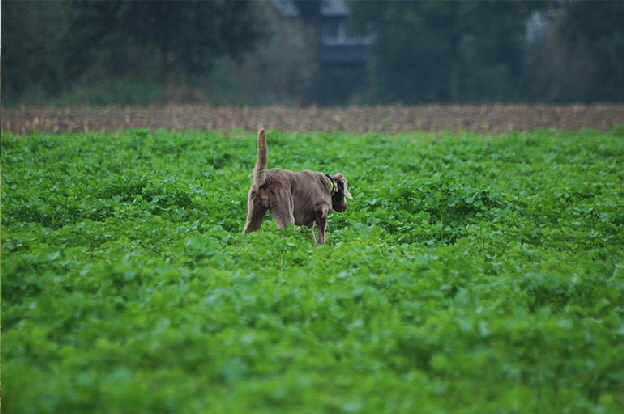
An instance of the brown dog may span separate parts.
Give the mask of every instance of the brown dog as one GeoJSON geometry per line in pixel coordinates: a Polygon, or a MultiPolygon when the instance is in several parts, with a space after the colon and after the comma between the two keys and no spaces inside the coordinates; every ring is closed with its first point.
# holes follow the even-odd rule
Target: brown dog
{"type": "Polygon", "coordinates": [[[347,210],[348,204],[345,198],[353,198],[347,188],[347,179],[341,174],[332,175],[307,171],[297,173],[284,169],[267,169],[266,135],[263,129],[258,132],[258,153],[257,160],[253,173],[253,181],[248,194],[248,209],[247,220],[244,230],[245,234],[260,229],[267,210],[276,221],[279,228],[283,229],[292,223],[310,228],[316,223],[318,231],[317,245],[325,244],[325,233],[327,216],[332,209],[338,212],[343,212],[347,210]]]}

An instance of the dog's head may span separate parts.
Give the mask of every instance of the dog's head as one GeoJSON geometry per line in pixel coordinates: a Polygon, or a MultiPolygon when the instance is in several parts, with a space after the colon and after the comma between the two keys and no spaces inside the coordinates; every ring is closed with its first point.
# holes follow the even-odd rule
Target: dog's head
{"type": "Polygon", "coordinates": [[[346,178],[341,173],[331,175],[337,187],[336,191],[332,196],[332,207],[335,211],[340,212],[346,211],[348,207],[348,203],[345,199],[352,199],[352,195],[348,190],[346,178]]]}

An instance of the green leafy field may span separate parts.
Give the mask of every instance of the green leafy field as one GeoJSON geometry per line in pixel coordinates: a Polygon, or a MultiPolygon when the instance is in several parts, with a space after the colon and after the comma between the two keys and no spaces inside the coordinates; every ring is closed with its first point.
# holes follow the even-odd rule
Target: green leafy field
{"type": "Polygon", "coordinates": [[[491,137],[465,133],[347,134],[291,134],[268,131],[269,166],[345,173],[354,197],[347,213],[330,215],[326,246],[314,247],[309,232],[292,229],[286,237],[268,219],[260,232],[243,236],[247,191],[256,154],[255,133],[173,133],[138,130],[120,133],[16,136],[3,133],[2,240],[2,405],[7,413],[619,413],[624,411],[624,138],[620,132],[533,132],[491,137]]]}

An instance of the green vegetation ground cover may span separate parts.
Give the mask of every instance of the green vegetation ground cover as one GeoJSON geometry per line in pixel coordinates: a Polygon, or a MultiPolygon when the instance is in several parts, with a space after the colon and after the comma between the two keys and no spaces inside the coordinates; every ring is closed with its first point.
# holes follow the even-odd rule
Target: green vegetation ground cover
{"type": "Polygon", "coordinates": [[[178,133],[137,131],[56,135],[3,136],[2,239],[3,408],[10,413],[222,413],[245,412],[411,413],[415,412],[498,413],[615,413],[624,410],[624,139],[618,131],[565,133],[544,131],[489,137],[466,133],[333,134],[268,132],[269,165],[346,174],[354,197],[348,213],[330,215],[326,246],[314,247],[307,233],[292,229],[286,237],[268,220],[260,232],[243,236],[247,190],[256,153],[254,133],[178,133]]]}

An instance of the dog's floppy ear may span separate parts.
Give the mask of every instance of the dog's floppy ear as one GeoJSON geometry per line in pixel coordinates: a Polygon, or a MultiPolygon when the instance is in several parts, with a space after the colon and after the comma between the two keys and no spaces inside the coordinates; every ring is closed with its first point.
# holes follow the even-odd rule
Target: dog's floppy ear
{"type": "Polygon", "coordinates": [[[332,176],[337,183],[338,185],[339,191],[341,190],[346,198],[348,199],[352,199],[353,198],[351,194],[348,189],[346,177],[342,174],[338,173],[332,176]]]}

